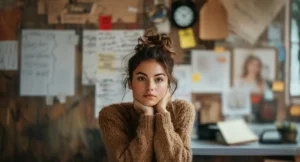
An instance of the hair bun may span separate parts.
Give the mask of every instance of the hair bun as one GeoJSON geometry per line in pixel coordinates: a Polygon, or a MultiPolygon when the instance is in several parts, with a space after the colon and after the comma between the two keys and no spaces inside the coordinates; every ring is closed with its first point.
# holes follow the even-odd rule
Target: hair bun
{"type": "Polygon", "coordinates": [[[165,34],[153,34],[153,32],[151,31],[147,31],[143,38],[140,37],[138,40],[138,44],[135,48],[135,49],[137,52],[142,50],[143,48],[148,47],[155,47],[155,46],[162,49],[163,51],[164,52],[170,55],[176,54],[175,53],[172,47],[172,41],[170,37],[169,37],[165,34]]]}

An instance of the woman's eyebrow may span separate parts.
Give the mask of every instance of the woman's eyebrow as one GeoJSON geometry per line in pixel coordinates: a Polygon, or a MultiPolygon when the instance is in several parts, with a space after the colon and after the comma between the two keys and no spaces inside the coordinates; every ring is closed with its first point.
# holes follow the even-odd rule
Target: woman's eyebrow
{"type": "Polygon", "coordinates": [[[154,75],[157,76],[161,75],[165,76],[165,74],[163,73],[159,73],[154,75]]]}
{"type": "MultiPolygon", "coordinates": [[[[140,74],[145,76],[149,76],[148,75],[142,72],[137,72],[136,75],[140,74]]],[[[163,73],[159,73],[154,75],[155,77],[161,75],[165,76],[165,74],[163,73]]]]}
{"type": "Polygon", "coordinates": [[[137,72],[136,75],[139,74],[146,76],[148,76],[148,75],[142,72],[137,72]]]}

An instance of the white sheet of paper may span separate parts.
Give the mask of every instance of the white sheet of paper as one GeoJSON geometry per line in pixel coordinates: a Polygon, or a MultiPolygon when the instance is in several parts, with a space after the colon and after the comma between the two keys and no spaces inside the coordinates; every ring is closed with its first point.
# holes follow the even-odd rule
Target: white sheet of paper
{"type": "Polygon", "coordinates": [[[243,119],[237,119],[233,120],[230,120],[219,122],[217,124],[225,140],[228,144],[236,144],[240,143],[253,141],[257,141],[258,139],[257,135],[251,130],[243,119]]]}
{"type": "Polygon", "coordinates": [[[0,70],[17,70],[18,66],[18,42],[16,41],[0,41],[0,70]]]}
{"type": "Polygon", "coordinates": [[[119,72],[123,70],[127,62],[126,59],[128,60],[131,55],[128,55],[135,51],[134,50],[135,45],[137,45],[139,37],[143,35],[143,30],[116,30],[110,31],[88,30],[83,31],[83,62],[82,83],[85,85],[92,85],[96,83],[95,77],[99,71],[101,73],[119,72]]]}
{"type": "Polygon", "coordinates": [[[75,48],[74,43],[75,31],[69,30],[22,30],[22,52],[21,73],[20,94],[23,96],[49,96],[62,95],[69,96],[74,95],[75,91],[75,48]]]}
{"type": "Polygon", "coordinates": [[[228,17],[228,21],[230,29],[234,31],[238,35],[249,42],[250,44],[254,44],[266,28],[272,21],[287,1],[281,0],[221,0],[227,12],[228,17]]]}
{"type": "Polygon", "coordinates": [[[192,83],[191,76],[191,70],[192,70],[191,66],[187,65],[178,65],[174,67],[173,71],[174,75],[177,80],[178,84],[177,89],[174,94],[172,98],[173,99],[180,99],[188,101],[192,102],[191,101],[191,81],[192,83]]]}
{"type": "Polygon", "coordinates": [[[249,89],[245,88],[230,88],[232,89],[225,90],[222,94],[222,111],[224,115],[235,117],[245,115],[250,115],[251,113],[251,108],[250,93],[249,89]]]}
{"type": "Polygon", "coordinates": [[[160,23],[158,23],[154,24],[157,30],[157,33],[160,33],[169,34],[171,30],[171,27],[170,22],[167,18],[164,22],[160,23]]]}
{"type": "Polygon", "coordinates": [[[125,90],[123,87],[123,77],[121,73],[119,73],[115,72],[108,75],[103,75],[99,74],[97,77],[96,87],[95,104],[95,117],[98,118],[99,113],[102,108],[109,105],[124,102],[132,102],[133,100],[132,91],[128,89],[125,90]]]}
{"type": "MultiPolygon", "coordinates": [[[[291,42],[292,40],[291,47],[291,51],[290,68],[291,72],[290,73],[290,94],[292,97],[296,96],[296,97],[300,96],[300,77],[299,70],[300,64],[298,60],[298,56],[299,46],[298,42],[299,42],[298,34],[298,30],[295,30],[296,29],[298,28],[297,25],[297,23],[295,19],[292,19],[291,22],[292,29],[294,29],[294,30],[291,30],[291,42]]],[[[288,84],[289,84],[289,83],[285,83],[288,84]]]]}
{"type": "Polygon", "coordinates": [[[223,89],[226,89],[230,87],[230,52],[227,51],[223,52],[216,52],[209,50],[192,50],[192,73],[195,73],[199,74],[199,81],[192,80],[192,92],[199,93],[218,93],[222,92],[223,89]]]}

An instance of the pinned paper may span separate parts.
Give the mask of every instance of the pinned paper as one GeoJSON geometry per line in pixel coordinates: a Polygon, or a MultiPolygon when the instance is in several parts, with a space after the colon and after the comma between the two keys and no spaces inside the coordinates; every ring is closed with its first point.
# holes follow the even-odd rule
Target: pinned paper
{"type": "Polygon", "coordinates": [[[229,88],[230,86],[230,53],[231,52],[227,51],[223,53],[217,53],[211,50],[192,50],[191,53],[191,58],[192,56],[191,62],[193,74],[192,91],[194,93],[220,93],[225,89],[229,88]],[[198,81],[201,80],[201,82],[198,81]]]}
{"type": "Polygon", "coordinates": [[[58,95],[57,98],[58,99],[60,103],[66,103],[66,96],[62,95],[58,95]]]}
{"type": "Polygon", "coordinates": [[[273,91],[279,92],[283,92],[284,90],[284,83],[281,81],[274,81],[272,85],[272,86],[273,91]]]}
{"type": "Polygon", "coordinates": [[[195,82],[199,82],[201,79],[201,74],[199,73],[196,73],[192,74],[192,81],[195,82]]]}
{"type": "Polygon", "coordinates": [[[49,106],[53,105],[54,97],[52,96],[46,96],[46,105],[49,106]]]}
{"type": "Polygon", "coordinates": [[[196,46],[195,38],[194,37],[194,33],[192,29],[193,28],[186,28],[188,29],[183,29],[179,30],[179,34],[180,44],[181,48],[192,48],[196,46]]]}
{"type": "Polygon", "coordinates": [[[99,19],[99,29],[104,30],[111,30],[112,28],[112,17],[110,16],[100,16],[99,19]]]}
{"type": "Polygon", "coordinates": [[[169,34],[171,29],[170,21],[168,19],[166,20],[165,21],[160,23],[156,23],[155,26],[156,28],[158,33],[160,33],[169,34]]]}
{"type": "Polygon", "coordinates": [[[138,9],[135,7],[129,6],[128,9],[129,12],[136,13],[138,12],[138,9]]]}

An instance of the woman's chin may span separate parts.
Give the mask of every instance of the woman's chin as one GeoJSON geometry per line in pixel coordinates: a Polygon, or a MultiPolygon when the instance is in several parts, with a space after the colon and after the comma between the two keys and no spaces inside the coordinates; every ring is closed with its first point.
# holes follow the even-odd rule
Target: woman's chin
{"type": "Polygon", "coordinates": [[[154,101],[144,101],[142,104],[146,106],[152,107],[156,105],[158,103],[154,101]]]}

